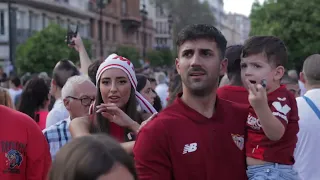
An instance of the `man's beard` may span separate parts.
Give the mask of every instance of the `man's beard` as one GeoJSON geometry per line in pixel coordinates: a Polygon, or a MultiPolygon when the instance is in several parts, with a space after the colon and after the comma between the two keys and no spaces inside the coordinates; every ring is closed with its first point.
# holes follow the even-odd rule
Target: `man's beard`
{"type": "Polygon", "coordinates": [[[192,81],[188,79],[188,76],[184,81],[184,78],[182,78],[182,82],[183,82],[185,86],[191,94],[197,97],[205,97],[209,95],[213,92],[213,90],[217,88],[218,77],[214,79],[213,77],[207,79],[202,82],[201,81],[202,85],[198,85],[196,88],[195,86],[197,86],[193,83],[197,83],[192,81]]]}

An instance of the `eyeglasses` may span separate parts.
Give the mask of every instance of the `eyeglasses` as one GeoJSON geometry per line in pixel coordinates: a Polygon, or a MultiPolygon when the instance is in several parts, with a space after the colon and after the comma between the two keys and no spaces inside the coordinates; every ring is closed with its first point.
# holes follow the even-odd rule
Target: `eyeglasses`
{"type": "Polygon", "coordinates": [[[70,96],[66,97],[69,98],[81,101],[81,104],[84,106],[90,106],[91,104],[95,99],[93,98],[89,98],[91,97],[86,96],[79,98],[74,97],[70,96]]]}

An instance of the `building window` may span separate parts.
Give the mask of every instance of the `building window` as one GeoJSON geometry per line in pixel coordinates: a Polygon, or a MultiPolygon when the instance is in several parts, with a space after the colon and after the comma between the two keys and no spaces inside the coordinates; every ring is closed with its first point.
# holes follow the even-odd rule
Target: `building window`
{"type": "Polygon", "coordinates": [[[4,10],[0,10],[0,33],[1,35],[5,35],[5,11],[4,10]]]}
{"type": "Polygon", "coordinates": [[[139,39],[140,40],[139,34],[140,34],[138,30],[136,33],[136,43],[140,44],[138,43],[140,43],[139,39]]]}
{"type": "Polygon", "coordinates": [[[121,12],[123,16],[126,16],[127,14],[127,9],[128,11],[127,6],[127,0],[121,0],[121,12]]]}
{"type": "Polygon", "coordinates": [[[117,40],[117,31],[116,33],[117,29],[117,28],[115,24],[111,27],[114,27],[112,28],[113,34],[113,41],[116,42],[117,40]]]}
{"type": "Polygon", "coordinates": [[[157,6],[159,7],[156,7],[156,17],[164,17],[165,15],[163,8],[161,6],[157,6]]]}
{"type": "Polygon", "coordinates": [[[110,40],[110,38],[109,35],[110,37],[109,31],[110,33],[109,27],[110,29],[110,26],[108,22],[106,22],[105,25],[105,40],[108,40],[106,41],[110,40]]]}
{"type": "Polygon", "coordinates": [[[94,19],[90,19],[90,34],[91,38],[95,38],[95,30],[94,32],[95,28],[95,23],[94,19]]]}
{"type": "Polygon", "coordinates": [[[40,19],[40,15],[38,14],[36,14],[32,12],[30,12],[30,30],[32,31],[36,31],[40,30],[40,22],[41,24],[40,19]]]}
{"type": "Polygon", "coordinates": [[[16,25],[18,29],[26,29],[28,28],[26,22],[27,24],[27,17],[26,12],[22,11],[17,11],[16,22],[17,24],[16,25]]]}
{"type": "Polygon", "coordinates": [[[156,22],[156,33],[160,33],[160,22],[156,22]]]}
{"type": "Polygon", "coordinates": [[[149,38],[149,45],[147,46],[152,47],[152,35],[150,33],[149,38]]]}

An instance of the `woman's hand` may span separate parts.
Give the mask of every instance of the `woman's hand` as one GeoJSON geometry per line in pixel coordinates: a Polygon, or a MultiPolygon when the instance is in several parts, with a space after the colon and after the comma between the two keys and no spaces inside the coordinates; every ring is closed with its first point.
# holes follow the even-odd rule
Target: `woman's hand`
{"type": "Polygon", "coordinates": [[[73,119],[70,123],[69,128],[71,135],[73,138],[80,137],[88,135],[90,135],[89,129],[90,125],[90,121],[88,116],[84,116],[86,117],[81,117],[73,119]]]}
{"type": "Polygon", "coordinates": [[[137,132],[139,128],[140,125],[129,117],[129,116],[118,107],[114,104],[113,103],[111,104],[102,104],[97,106],[97,113],[100,113],[111,122],[112,122],[122,127],[124,127],[129,128],[135,132],[137,132]]]}

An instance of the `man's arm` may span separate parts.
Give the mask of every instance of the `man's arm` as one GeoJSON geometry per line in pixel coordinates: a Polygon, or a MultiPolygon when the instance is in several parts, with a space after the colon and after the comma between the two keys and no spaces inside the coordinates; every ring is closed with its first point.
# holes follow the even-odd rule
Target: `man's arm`
{"type": "Polygon", "coordinates": [[[79,53],[80,65],[80,69],[81,73],[86,74],[88,74],[88,68],[91,64],[92,63],[90,59],[83,43],[82,38],[81,39],[79,32],[76,37],[71,40],[75,43],[74,47],[79,53]]]}
{"type": "MultiPolygon", "coordinates": [[[[37,126],[35,123],[28,123],[28,138],[27,151],[27,155],[26,153],[27,159],[26,174],[27,180],[46,180],[49,169],[51,165],[51,158],[49,150],[49,145],[41,131],[37,126]]],[[[27,119],[25,120],[32,121],[28,119],[27,119]]]]}
{"type": "Polygon", "coordinates": [[[160,119],[155,119],[147,124],[144,128],[142,128],[138,135],[134,148],[134,154],[137,171],[140,180],[172,180],[172,165],[170,160],[169,147],[167,136],[165,130],[162,123],[160,119]]]}

